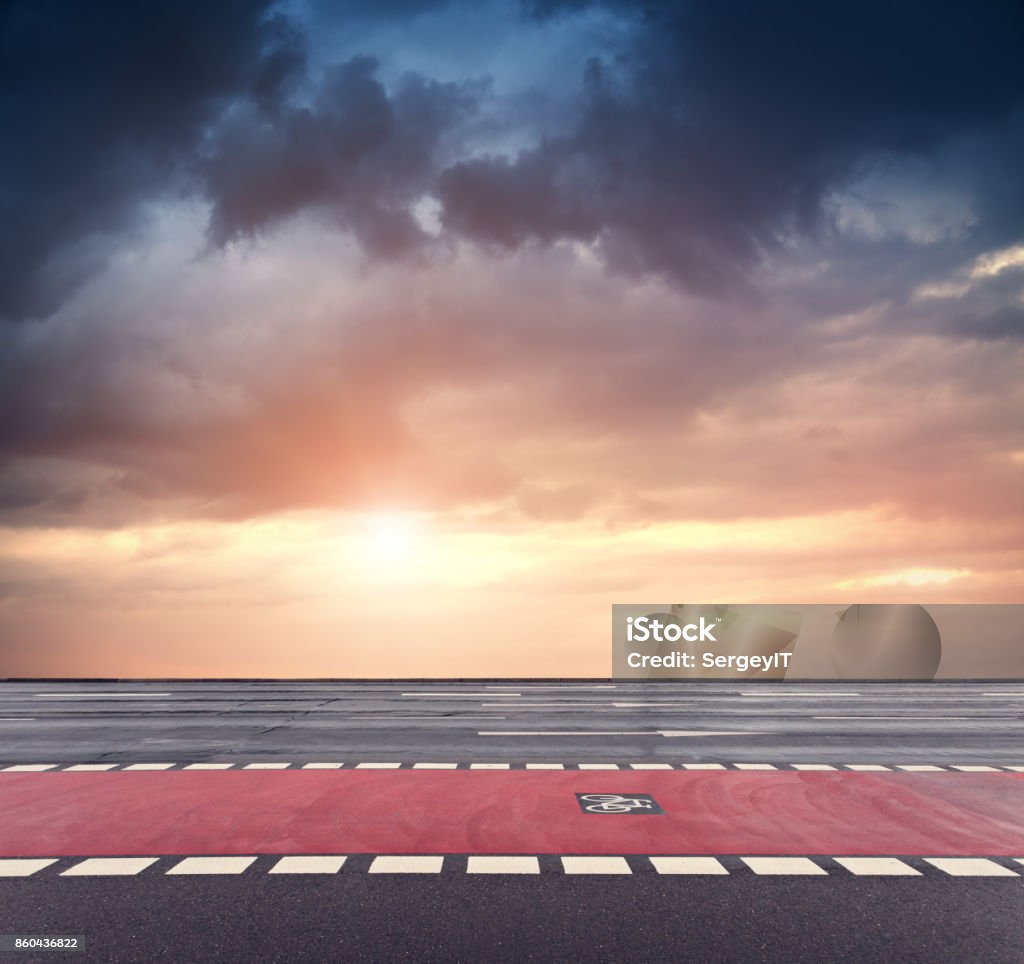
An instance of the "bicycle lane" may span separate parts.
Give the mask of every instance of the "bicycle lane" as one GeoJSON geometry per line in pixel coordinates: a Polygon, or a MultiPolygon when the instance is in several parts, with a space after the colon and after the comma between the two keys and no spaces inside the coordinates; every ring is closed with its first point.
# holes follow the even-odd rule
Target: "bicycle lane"
{"type": "Polygon", "coordinates": [[[573,771],[229,771],[0,773],[0,857],[213,854],[824,854],[1024,855],[1024,774],[1000,773],[707,772],[573,771]],[[612,794],[630,799],[648,796],[663,812],[586,813],[576,794],[612,794]]]}

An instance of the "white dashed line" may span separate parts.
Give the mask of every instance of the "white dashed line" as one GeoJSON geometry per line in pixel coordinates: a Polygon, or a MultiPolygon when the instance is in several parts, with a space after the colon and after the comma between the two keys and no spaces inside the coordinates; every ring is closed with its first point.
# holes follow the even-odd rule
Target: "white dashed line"
{"type": "Polygon", "coordinates": [[[530,856],[469,856],[467,864],[467,873],[474,874],[540,874],[538,857],[530,856]]]}
{"type": "Polygon", "coordinates": [[[619,768],[618,764],[602,763],[578,763],[578,769],[583,770],[618,770],[619,768]]]}
{"type": "Polygon", "coordinates": [[[337,874],[347,859],[343,856],[287,856],[281,858],[267,872],[273,874],[337,874]]]}
{"type": "Polygon", "coordinates": [[[474,763],[470,765],[470,769],[475,770],[506,770],[510,769],[510,764],[506,763],[474,763]]]}
{"type": "Polygon", "coordinates": [[[981,876],[996,877],[1019,877],[1015,872],[989,859],[979,858],[948,857],[944,858],[934,857],[936,858],[925,858],[925,861],[952,876],[963,876],[976,877],[981,876]]]}
{"type": "Polygon", "coordinates": [[[727,768],[724,765],[715,763],[704,763],[700,764],[682,764],[682,767],[686,770],[723,770],[727,768]]]}
{"type": "Polygon", "coordinates": [[[80,764],[64,767],[64,771],[107,771],[115,768],[118,764],[80,764]]]}
{"type": "Polygon", "coordinates": [[[895,857],[835,857],[835,861],[854,874],[862,876],[922,876],[919,871],[895,857]]]}
{"type": "Polygon", "coordinates": [[[793,764],[793,769],[800,771],[833,771],[837,768],[833,766],[825,764],[793,764]]]}
{"type": "Polygon", "coordinates": [[[944,772],[944,768],[939,766],[929,765],[897,765],[897,769],[909,772],[944,772]]]}
{"type": "Polygon", "coordinates": [[[526,770],[564,770],[565,768],[564,764],[558,763],[526,763],[526,770]]]}
{"type": "Polygon", "coordinates": [[[954,765],[951,769],[964,772],[997,772],[998,768],[985,765],[954,765]]]}
{"type": "Polygon", "coordinates": [[[629,874],[633,873],[624,857],[612,856],[567,856],[560,858],[565,874],[588,874],[619,875],[629,874]]]}
{"type": "Polygon", "coordinates": [[[401,764],[396,762],[364,762],[356,765],[356,769],[397,769],[401,767],[401,764]]]}
{"type": "Polygon", "coordinates": [[[290,764],[285,762],[267,762],[265,763],[254,763],[246,764],[242,769],[249,770],[281,770],[289,768],[290,764]]]}
{"type": "Polygon", "coordinates": [[[56,768],[59,764],[22,764],[18,765],[14,765],[4,768],[4,772],[38,772],[50,770],[56,768]]]}
{"type": "Polygon", "coordinates": [[[302,769],[326,769],[330,770],[339,769],[344,765],[341,763],[331,763],[307,763],[302,766],[302,769]]]}
{"type": "Polygon", "coordinates": [[[87,859],[62,872],[60,876],[135,876],[156,862],[158,858],[154,857],[136,857],[134,858],[93,858],[87,859]]]}
{"type": "Polygon", "coordinates": [[[14,858],[12,859],[0,859],[0,877],[27,877],[55,863],[57,859],[30,859],[14,858]]]}
{"type": "Polygon", "coordinates": [[[774,770],[778,769],[774,765],[768,764],[740,764],[735,764],[736,769],[743,770],[757,770],[761,771],[766,770],[774,770]]]}
{"type": "Polygon", "coordinates": [[[231,769],[234,765],[230,763],[194,763],[183,767],[187,770],[224,770],[231,769]]]}
{"type": "Polygon", "coordinates": [[[413,765],[413,769],[457,769],[457,763],[417,763],[413,765]]]}
{"type": "Polygon", "coordinates": [[[653,856],[649,858],[659,874],[672,875],[728,875],[728,870],[715,857],[687,857],[653,856]]]}
{"type": "Polygon", "coordinates": [[[663,763],[633,763],[628,766],[634,770],[672,770],[673,768],[671,764],[663,763]]]}
{"type": "Polygon", "coordinates": [[[890,768],[885,766],[874,764],[846,764],[845,768],[852,771],[859,771],[863,772],[874,771],[884,771],[889,772],[890,768]]]}
{"type": "Polygon", "coordinates": [[[229,857],[187,857],[166,871],[167,875],[230,875],[241,874],[257,859],[252,856],[231,856],[229,857]]]}
{"type": "Polygon", "coordinates": [[[373,861],[369,869],[369,873],[437,874],[441,872],[443,864],[443,856],[378,856],[373,861]]]}
{"type": "Polygon", "coordinates": [[[806,857],[742,857],[743,862],[757,875],[792,875],[825,876],[828,872],[806,857]]]}
{"type": "Polygon", "coordinates": [[[166,770],[170,769],[175,765],[172,763],[139,763],[126,766],[123,770],[132,771],[147,771],[166,770]]]}

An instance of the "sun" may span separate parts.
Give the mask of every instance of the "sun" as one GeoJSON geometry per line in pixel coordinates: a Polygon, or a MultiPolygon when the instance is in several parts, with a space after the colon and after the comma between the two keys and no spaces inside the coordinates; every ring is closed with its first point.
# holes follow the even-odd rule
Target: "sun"
{"type": "Polygon", "coordinates": [[[420,521],[414,514],[405,512],[378,512],[367,516],[365,528],[365,549],[369,559],[382,564],[395,564],[407,561],[414,555],[420,534],[420,521]]]}

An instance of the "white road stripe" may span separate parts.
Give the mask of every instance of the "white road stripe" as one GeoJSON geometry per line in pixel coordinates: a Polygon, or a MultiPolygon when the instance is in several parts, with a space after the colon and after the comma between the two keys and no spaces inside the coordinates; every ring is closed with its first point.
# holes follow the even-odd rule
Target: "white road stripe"
{"type": "Polygon", "coordinates": [[[4,722],[13,721],[35,721],[36,718],[15,717],[17,718],[0,718],[0,721],[6,721],[4,722]]]}
{"type": "Polygon", "coordinates": [[[662,763],[633,763],[628,765],[634,770],[669,770],[673,769],[672,764],[662,763]]]}
{"type": "Polygon", "coordinates": [[[436,874],[441,872],[443,864],[443,856],[418,856],[379,856],[374,859],[369,869],[369,873],[399,873],[436,874]]]}
{"type": "Polygon", "coordinates": [[[889,772],[890,768],[882,765],[870,764],[849,764],[844,766],[851,771],[884,771],[889,772]]]}
{"type": "Polygon", "coordinates": [[[800,771],[832,771],[836,769],[834,766],[823,764],[793,764],[793,769],[800,771]]]}
{"type": "Polygon", "coordinates": [[[59,764],[23,764],[19,765],[14,765],[4,768],[4,772],[37,772],[49,770],[56,768],[59,764]]]}
{"type": "Polygon", "coordinates": [[[506,770],[510,769],[510,764],[506,763],[474,763],[470,765],[470,769],[475,770],[506,770]]]}
{"type": "Polygon", "coordinates": [[[216,857],[187,857],[167,870],[167,875],[231,875],[243,873],[255,860],[255,856],[220,856],[216,857]]]}
{"type": "Polygon", "coordinates": [[[336,874],[341,869],[347,858],[343,856],[285,856],[280,859],[267,872],[273,874],[336,874]]]}
{"type": "Polygon", "coordinates": [[[618,764],[600,763],[578,763],[578,769],[583,770],[618,770],[619,768],[618,764]]]}
{"type": "Polygon", "coordinates": [[[658,735],[669,738],[682,737],[717,736],[737,736],[764,735],[770,731],[721,731],[699,730],[657,730],[653,731],[478,731],[479,736],[523,736],[527,737],[550,736],[653,736],[658,735]]]}
{"type": "Polygon", "coordinates": [[[115,768],[118,764],[78,764],[76,765],[64,767],[64,771],[106,771],[115,768]]]}
{"type": "Polygon", "coordinates": [[[742,692],[741,695],[745,697],[770,698],[780,697],[793,698],[847,697],[859,697],[863,694],[856,692],[823,692],[811,691],[789,692],[774,691],[769,693],[759,692],[742,692]]]}
{"type": "Polygon", "coordinates": [[[742,857],[743,862],[757,875],[803,875],[826,876],[828,872],[806,857],[742,857]]]}
{"type": "Polygon", "coordinates": [[[672,875],[725,875],[730,872],[714,857],[675,857],[653,856],[649,858],[659,874],[672,875]]]}
{"type": "Polygon", "coordinates": [[[769,764],[742,764],[736,763],[735,767],[740,770],[775,770],[778,768],[773,765],[769,764]]]}
{"type": "Polygon", "coordinates": [[[474,874],[539,874],[540,870],[538,858],[533,856],[469,856],[467,864],[467,873],[474,874]]]}
{"type": "Polygon", "coordinates": [[[339,769],[344,765],[341,763],[307,763],[302,766],[302,769],[339,769]]]}
{"type": "Polygon", "coordinates": [[[396,769],[400,768],[401,764],[397,762],[367,762],[356,764],[356,769],[396,769]]]}
{"type": "Polygon", "coordinates": [[[702,764],[681,764],[682,767],[687,770],[723,770],[727,769],[724,765],[715,763],[706,763],[702,764]]]}
{"type": "Polygon", "coordinates": [[[0,860],[0,877],[27,877],[55,863],[57,859],[41,859],[5,858],[0,860]]]}
{"type": "Polygon", "coordinates": [[[457,763],[415,763],[412,769],[457,769],[457,763]]]}
{"type": "Polygon", "coordinates": [[[930,864],[952,876],[959,876],[1020,877],[1015,872],[990,860],[982,858],[966,858],[958,857],[936,858],[923,858],[930,864]]]}
{"type": "Polygon", "coordinates": [[[869,720],[910,722],[919,721],[947,721],[994,720],[1015,719],[1015,717],[969,716],[919,716],[910,714],[899,716],[868,716],[864,715],[828,716],[814,716],[814,720],[869,720]]]}
{"type": "Polygon", "coordinates": [[[233,768],[233,764],[229,763],[195,763],[187,765],[184,769],[189,770],[225,770],[233,768]]]}
{"type": "Polygon", "coordinates": [[[624,857],[610,856],[567,856],[560,858],[565,874],[606,874],[627,875],[633,873],[624,857]]]}
{"type": "Polygon", "coordinates": [[[964,772],[997,772],[999,768],[983,765],[953,765],[952,769],[964,772]]]}
{"type": "Polygon", "coordinates": [[[903,770],[909,772],[933,772],[940,771],[945,772],[943,767],[931,765],[897,765],[897,769],[903,770]]]}
{"type": "Polygon", "coordinates": [[[122,768],[128,771],[142,771],[165,770],[170,769],[175,765],[172,763],[137,763],[122,768]]]}
{"type": "Polygon", "coordinates": [[[34,699],[97,698],[109,699],[114,698],[167,697],[172,693],[148,693],[106,692],[92,692],[90,693],[54,693],[32,694],[34,699]]]}
{"type": "Polygon", "coordinates": [[[526,770],[564,770],[564,764],[558,763],[526,763],[526,770]]]}
{"type": "Polygon", "coordinates": [[[493,697],[497,695],[512,697],[517,697],[522,694],[518,692],[514,692],[498,694],[487,692],[474,692],[461,691],[457,692],[404,692],[399,695],[406,697],[421,697],[448,698],[458,697],[467,698],[493,697]]]}
{"type": "Polygon", "coordinates": [[[266,762],[264,763],[254,763],[246,764],[242,769],[249,770],[279,770],[286,769],[291,765],[286,762],[266,762]]]}
{"type": "Polygon", "coordinates": [[[895,857],[835,857],[835,861],[855,875],[872,876],[922,876],[919,871],[895,857]]]}
{"type": "Polygon", "coordinates": [[[131,858],[91,858],[84,860],[62,872],[59,876],[134,876],[156,862],[158,858],[154,857],[133,857],[131,858]]]}

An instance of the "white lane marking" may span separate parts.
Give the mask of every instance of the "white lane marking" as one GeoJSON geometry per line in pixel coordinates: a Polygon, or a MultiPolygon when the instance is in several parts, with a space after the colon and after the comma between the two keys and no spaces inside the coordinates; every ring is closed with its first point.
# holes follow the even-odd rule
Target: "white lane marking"
{"type": "Polygon", "coordinates": [[[31,859],[15,858],[13,859],[0,859],[0,877],[27,877],[55,863],[57,859],[31,859]]]}
{"type": "Polygon", "coordinates": [[[908,713],[901,716],[815,716],[811,719],[870,719],[901,720],[908,723],[921,719],[927,719],[934,720],[938,719],[951,720],[982,719],[1017,719],[1013,716],[913,716],[908,713]]]}
{"type": "Polygon", "coordinates": [[[540,870],[538,858],[534,856],[469,856],[467,864],[467,873],[476,874],[539,874],[540,870]]]}
{"type": "Polygon", "coordinates": [[[742,857],[743,862],[757,875],[828,875],[825,870],[806,857],[742,857]]]}
{"type": "Polygon", "coordinates": [[[821,692],[813,691],[791,692],[782,692],[776,691],[771,693],[755,692],[742,692],[741,695],[745,697],[770,698],[780,697],[793,698],[846,697],[859,697],[863,694],[856,692],[821,692]]]}
{"type": "Polygon", "coordinates": [[[564,770],[564,764],[558,763],[526,763],[526,769],[531,770],[564,770]]]}
{"type": "Polygon", "coordinates": [[[138,693],[116,692],[95,692],[91,693],[54,693],[32,694],[33,698],[39,699],[92,698],[101,698],[105,699],[116,698],[164,697],[170,697],[172,693],[138,693]]]}
{"type": "Polygon", "coordinates": [[[233,768],[233,764],[229,763],[192,763],[183,768],[189,770],[224,770],[233,768]]]}
{"type": "MultiPolygon", "coordinates": [[[[399,695],[406,697],[422,697],[447,698],[459,697],[468,698],[493,697],[500,694],[485,692],[476,692],[461,691],[457,692],[404,692],[399,695]]],[[[502,696],[517,697],[521,695],[519,692],[501,693],[502,696]]]]}
{"type": "Polygon", "coordinates": [[[284,856],[269,869],[267,873],[276,874],[336,874],[341,869],[347,858],[343,856],[284,856]]]}
{"type": "Polygon", "coordinates": [[[369,869],[369,873],[399,873],[436,874],[441,872],[443,864],[443,856],[418,856],[379,856],[374,859],[369,869]]]}
{"type": "Polygon", "coordinates": [[[680,707],[690,707],[696,705],[692,702],[655,702],[613,702],[610,705],[616,708],[639,708],[643,707],[672,709],[680,707]]]}
{"type": "Polygon", "coordinates": [[[510,769],[510,764],[506,763],[474,763],[470,765],[470,769],[475,770],[506,770],[510,769]]]}
{"type": "Polygon", "coordinates": [[[832,771],[836,769],[835,766],[823,764],[793,764],[792,766],[794,770],[803,771],[832,771]]]}
{"type": "MultiPolygon", "coordinates": [[[[523,686],[516,687],[522,689],[524,688],[530,691],[537,690],[572,690],[595,689],[614,689],[618,687],[614,684],[591,684],[585,685],[563,684],[543,684],[535,685],[527,683],[523,686]]],[[[490,689],[504,689],[511,688],[492,684],[488,684],[485,688],[490,689]]]]}
{"type": "Polygon", "coordinates": [[[136,763],[122,768],[127,771],[141,771],[164,770],[170,769],[175,765],[172,763],[136,763]]]}
{"type": "Polygon", "coordinates": [[[356,769],[396,769],[400,768],[401,764],[397,762],[364,762],[356,765],[356,769]]]}
{"type": "Polygon", "coordinates": [[[516,701],[500,703],[489,703],[485,702],[480,704],[482,708],[492,708],[499,707],[507,709],[538,708],[556,708],[569,709],[592,708],[610,708],[613,704],[605,702],[592,701],[560,702],[552,702],[528,703],[516,701]]]}
{"type": "Polygon", "coordinates": [[[897,769],[903,770],[909,772],[934,772],[938,771],[945,772],[943,767],[931,765],[897,765],[897,769]]]}
{"type": "Polygon", "coordinates": [[[669,770],[673,769],[672,764],[662,763],[633,763],[628,766],[635,770],[669,770]]]}
{"type": "Polygon", "coordinates": [[[934,858],[924,858],[926,862],[952,876],[981,876],[1020,877],[1017,873],[986,858],[936,857],[934,858]]]}
{"type": "Polygon", "coordinates": [[[167,875],[226,875],[241,874],[256,860],[255,856],[221,856],[219,857],[187,857],[167,870],[167,875]]]}
{"type": "Polygon", "coordinates": [[[708,764],[681,764],[682,767],[687,770],[726,770],[725,766],[721,764],[710,763],[708,764]]]}
{"type": "Polygon", "coordinates": [[[876,876],[922,876],[919,871],[895,857],[835,857],[835,861],[855,875],[876,876]]]}
{"type": "Polygon", "coordinates": [[[737,736],[760,735],[768,735],[773,731],[759,731],[755,730],[743,731],[721,731],[699,730],[658,730],[657,732],[664,737],[670,738],[677,737],[714,736],[737,736]]]}
{"type": "Polygon", "coordinates": [[[690,730],[656,730],[652,731],[478,731],[479,736],[523,736],[527,737],[546,736],[653,736],[658,735],[669,738],[679,737],[763,735],[770,731],[730,731],[690,730]]]}
{"type": "Polygon", "coordinates": [[[1007,766],[1003,768],[1010,771],[1019,772],[1024,772],[1024,766],[1007,766]]]}
{"type": "Polygon", "coordinates": [[[578,769],[583,770],[618,770],[619,768],[618,764],[602,763],[578,763],[578,769]]]}
{"type": "Polygon", "coordinates": [[[735,767],[740,770],[777,770],[776,766],[769,764],[742,764],[736,763],[735,767]]]}
{"type": "Polygon", "coordinates": [[[349,716],[347,720],[368,723],[385,723],[395,720],[430,720],[444,722],[494,721],[507,719],[503,716],[490,714],[475,716],[461,715],[457,716],[419,715],[389,715],[377,718],[370,718],[363,715],[355,716],[349,716]]]}
{"type": "Polygon", "coordinates": [[[276,770],[287,769],[291,763],[283,762],[266,762],[264,763],[254,763],[246,764],[242,769],[249,770],[276,770]]]}
{"type": "Polygon", "coordinates": [[[413,765],[413,769],[457,769],[457,763],[417,763],[413,765]]]}
{"type": "Polygon", "coordinates": [[[0,721],[8,722],[11,721],[35,721],[36,718],[14,717],[16,718],[0,718],[0,721]]]}
{"type": "Polygon", "coordinates": [[[560,858],[565,874],[630,874],[633,873],[624,857],[613,856],[568,856],[560,858]]]}
{"type": "Polygon", "coordinates": [[[953,765],[951,769],[964,772],[998,772],[998,768],[992,766],[982,765],[953,765]]]}
{"type": "Polygon", "coordinates": [[[343,763],[307,763],[302,766],[302,769],[338,769],[342,767],[343,763]]]}
{"type": "Polygon", "coordinates": [[[105,771],[113,769],[117,764],[78,764],[76,765],[64,767],[64,771],[105,771]]]}
{"type": "Polygon", "coordinates": [[[984,692],[982,695],[985,697],[1020,698],[1024,698],[1024,691],[1017,693],[984,692]]]}
{"type": "Polygon", "coordinates": [[[59,876],[133,876],[155,863],[158,858],[154,857],[134,857],[132,858],[92,858],[86,859],[62,872],[59,876]]]}
{"type": "Polygon", "coordinates": [[[35,772],[44,771],[56,768],[59,764],[24,764],[20,765],[14,765],[4,768],[4,772],[35,772]]]}
{"type": "Polygon", "coordinates": [[[889,772],[890,768],[886,766],[873,764],[850,764],[844,765],[848,770],[855,771],[884,771],[889,772]]]}
{"type": "Polygon", "coordinates": [[[730,873],[715,857],[665,857],[653,856],[649,858],[659,874],[682,875],[722,875],[730,873]]]}

